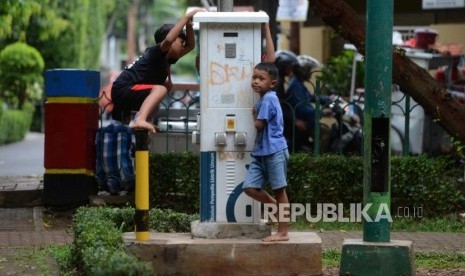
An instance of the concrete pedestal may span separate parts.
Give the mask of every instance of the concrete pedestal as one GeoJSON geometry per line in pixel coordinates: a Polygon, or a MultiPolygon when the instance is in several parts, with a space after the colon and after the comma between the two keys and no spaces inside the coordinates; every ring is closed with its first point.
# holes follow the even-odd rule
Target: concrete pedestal
{"type": "Polygon", "coordinates": [[[340,270],[340,275],[383,276],[397,276],[401,275],[406,276],[415,275],[414,258],[413,245],[411,241],[392,240],[389,242],[365,242],[360,239],[347,239],[343,242],[340,270]]]}
{"type": "Polygon", "coordinates": [[[150,241],[137,241],[134,232],[124,234],[126,249],[144,261],[151,262],[156,275],[171,275],[176,273],[190,275],[201,275],[205,276],[230,275],[322,275],[322,252],[321,239],[316,233],[306,232],[293,232],[289,234],[290,240],[286,242],[265,243],[258,239],[208,239],[192,238],[191,234],[167,233],[150,233],[150,241]]]}
{"type": "Polygon", "coordinates": [[[191,224],[191,233],[194,238],[224,239],[225,238],[241,238],[260,239],[271,235],[271,226],[264,224],[242,223],[230,223],[208,222],[193,221],[191,224]]]}

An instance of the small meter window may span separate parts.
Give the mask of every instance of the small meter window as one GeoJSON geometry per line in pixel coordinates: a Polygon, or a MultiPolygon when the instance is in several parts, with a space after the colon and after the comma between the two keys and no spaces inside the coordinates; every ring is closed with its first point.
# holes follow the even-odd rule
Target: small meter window
{"type": "Polygon", "coordinates": [[[238,33],[236,32],[226,32],[222,34],[224,35],[222,36],[227,37],[238,37],[238,33]]]}
{"type": "Polygon", "coordinates": [[[236,43],[226,43],[225,46],[225,58],[236,58],[236,43]]]}

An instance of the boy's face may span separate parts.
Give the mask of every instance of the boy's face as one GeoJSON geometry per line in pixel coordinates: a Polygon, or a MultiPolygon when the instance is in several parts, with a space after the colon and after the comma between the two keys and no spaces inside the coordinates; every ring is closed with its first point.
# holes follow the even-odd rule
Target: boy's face
{"type": "Polygon", "coordinates": [[[263,95],[267,92],[271,90],[276,84],[276,80],[272,80],[268,72],[267,71],[254,69],[252,77],[251,85],[254,92],[261,94],[259,95],[263,95]]]}
{"type": "Polygon", "coordinates": [[[171,45],[170,49],[168,53],[168,58],[171,60],[176,60],[176,61],[180,58],[182,54],[182,50],[184,49],[184,41],[182,38],[178,37],[171,45]]]}

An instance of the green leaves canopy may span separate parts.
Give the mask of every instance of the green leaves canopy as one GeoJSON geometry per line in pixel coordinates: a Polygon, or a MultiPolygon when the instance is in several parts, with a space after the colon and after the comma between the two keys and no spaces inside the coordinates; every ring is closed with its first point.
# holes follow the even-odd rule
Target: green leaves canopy
{"type": "Polygon", "coordinates": [[[42,74],[44,67],[44,62],[42,56],[36,49],[21,42],[16,42],[5,47],[0,53],[0,79],[2,80],[0,83],[0,94],[7,104],[14,106],[14,105],[21,110],[26,100],[34,99],[34,85],[38,84],[42,84],[43,80],[42,74]]]}

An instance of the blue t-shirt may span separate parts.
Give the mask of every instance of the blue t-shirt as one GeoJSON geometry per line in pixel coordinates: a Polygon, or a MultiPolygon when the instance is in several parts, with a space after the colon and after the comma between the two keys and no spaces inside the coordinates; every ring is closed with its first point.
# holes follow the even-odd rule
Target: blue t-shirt
{"type": "MultiPolygon", "coordinates": [[[[291,105],[295,110],[296,119],[298,119],[306,121],[310,129],[314,129],[315,119],[315,110],[311,102],[316,102],[316,97],[312,94],[310,92],[305,85],[304,82],[300,81],[297,77],[293,76],[290,81],[287,89],[287,93],[286,97],[291,105]]],[[[320,99],[320,103],[323,104],[330,102],[330,99],[326,96],[322,96],[320,99]]]]}
{"type": "Polygon", "coordinates": [[[256,105],[257,115],[257,119],[266,121],[266,124],[263,130],[257,132],[254,149],[251,154],[253,156],[263,156],[270,155],[287,148],[287,143],[283,133],[284,124],[283,121],[283,116],[279,101],[275,91],[269,91],[262,97],[256,105]]]}

